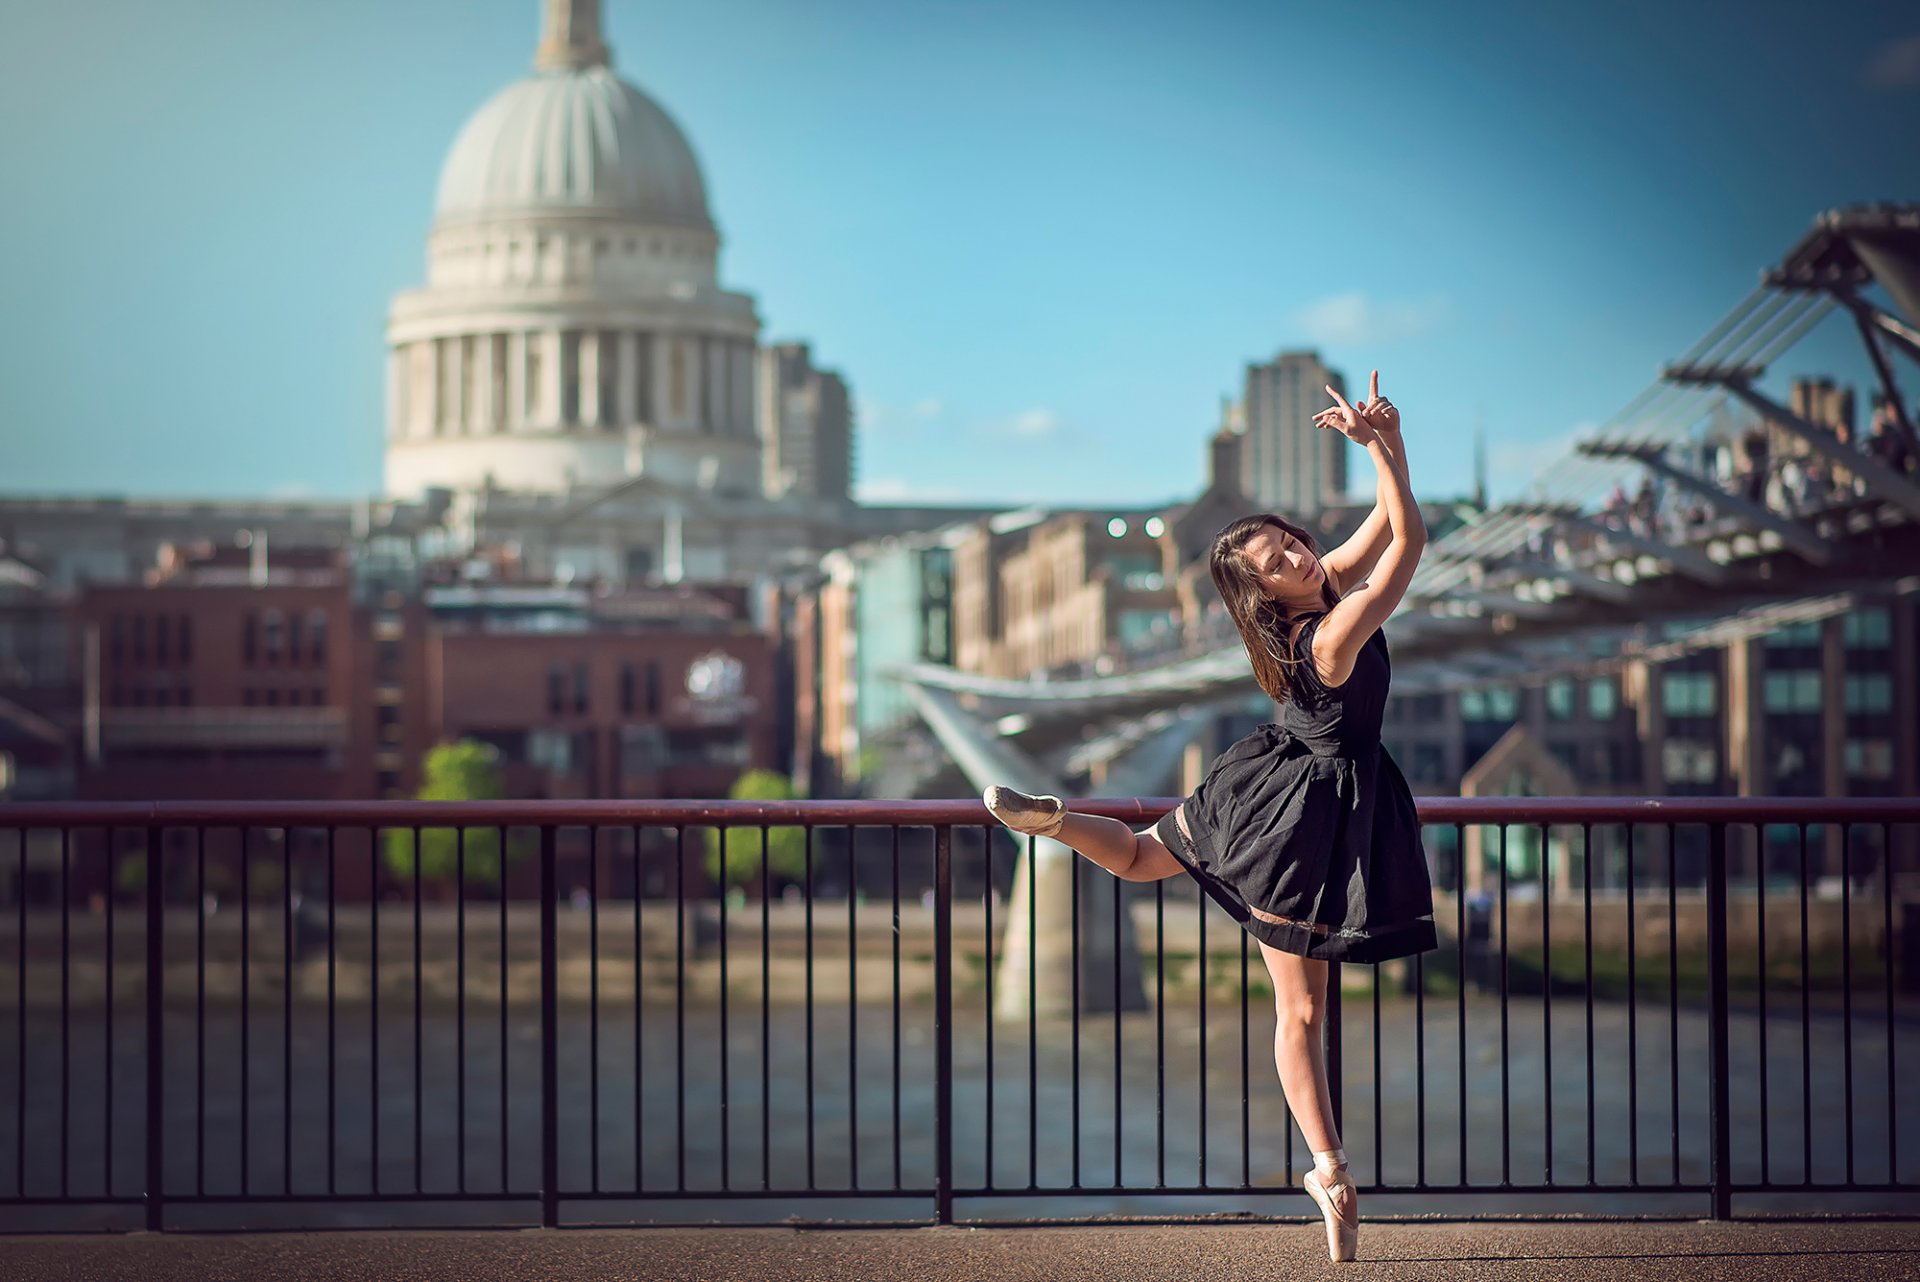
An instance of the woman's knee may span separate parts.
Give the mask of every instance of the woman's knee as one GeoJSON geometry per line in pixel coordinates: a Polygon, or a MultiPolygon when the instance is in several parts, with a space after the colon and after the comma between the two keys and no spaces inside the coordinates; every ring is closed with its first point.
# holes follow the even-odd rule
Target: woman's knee
{"type": "Polygon", "coordinates": [[[1324,1025],[1326,1015],[1325,1002],[1309,993],[1276,995],[1277,1033],[1282,1036],[1311,1036],[1319,1033],[1324,1025]]]}

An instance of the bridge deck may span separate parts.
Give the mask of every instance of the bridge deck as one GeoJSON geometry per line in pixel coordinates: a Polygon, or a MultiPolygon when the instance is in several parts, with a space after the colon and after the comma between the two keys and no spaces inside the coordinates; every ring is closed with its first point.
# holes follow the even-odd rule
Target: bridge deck
{"type": "Polygon", "coordinates": [[[7,1243],[5,1275],[14,1279],[115,1280],[137,1277],[157,1282],[237,1278],[315,1282],[335,1278],[488,1281],[552,1278],[770,1282],[822,1278],[1007,1279],[1107,1282],[1113,1279],[1178,1278],[1186,1282],[1250,1278],[1515,1279],[1685,1278],[1690,1282],[1766,1275],[1773,1282],[1920,1276],[1920,1223],[1901,1221],[1375,1221],[1363,1225],[1360,1258],[1352,1267],[1329,1264],[1320,1225],[1304,1220],[1283,1224],[1107,1224],[1067,1227],[857,1229],[733,1228],[357,1232],[24,1238],[7,1243]]]}

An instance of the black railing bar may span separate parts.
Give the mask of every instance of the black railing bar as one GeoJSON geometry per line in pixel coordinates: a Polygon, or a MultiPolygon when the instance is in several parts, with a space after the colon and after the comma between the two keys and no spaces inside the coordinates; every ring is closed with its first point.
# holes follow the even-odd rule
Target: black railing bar
{"type": "Polygon", "coordinates": [[[1583,840],[1582,861],[1583,885],[1583,928],[1585,1032],[1584,1042],[1586,1095],[1586,1186],[1591,1187],[1595,1183],[1597,1174],[1595,1097],[1596,1093],[1594,1032],[1593,951],[1593,935],[1592,832],[1590,824],[1583,824],[1581,828],[1583,840]]]}
{"type": "MultiPolygon", "coordinates": [[[[1155,1033],[1156,1060],[1155,1075],[1156,1152],[1156,1189],[1166,1185],[1165,1088],[1165,921],[1164,879],[1157,879],[1153,882],[1155,897],[1155,956],[1156,960],[1155,1033]]],[[[1291,1146],[1289,1142],[1287,1158],[1289,1179],[1291,1183],[1291,1146]]]]}
{"type": "MultiPolygon", "coordinates": [[[[1209,1148],[1209,1130],[1207,1122],[1208,1044],[1208,1005],[1209,977],[1207,971],[1209,952],[1207,944],[1206,896],[1199,896],[1196,902],[1196,916],[1198,924],[1197,991],[1198,1017],[1198,1072],[1196,1089],[1198,1118],[1198,1185],[1207,1187],[1207,1160],[1209,1148]]],[[[1331,992],[1338,989],[1337,964],[1329,967],[1328,986],[1331,992]]],[[[1330,1066],[1329,1077],[1337,1077],[1337,1067],[1330,1066]]],[[[1075,1164],[1075,1185],[1079,1184],[1075,1164]]]]}
{"type": "MultiPolygon", "coordinates": [[[[373,1194],[380,1195],[380,1056],[379,1023],[380,992],[379,977],[379,932],[378,905],[380,897],[380,853],[382,829],[376,825],[369,829],[369,949],[369,1003],[370,1049],[369,1070],[370,1180],[373,1194]]],[[[503,1028],[503,1061],[505,1053],[505,1037],[503,1028]]],[[[503,984],[503,1018],[505,1008],[503,984]]],[[[506,1128],[503,1118],[503,1135],[506,1128]]]]}
{"type": "Polygon", "coordinates": [[[292,1088],[293,1070],[292,1043],[293,1005],[293,873],[292,850],[295,828],[282,829],[283,953],[283,999],[282,1022],[283,1042],[282,1121],[283,1193],[292,1194],[292,1088]]]}
{"type": "MultiPolygon", "coordinates": [[[[849,1184],[852,1189],[859,1189],[858,1100],[859,1065],[857,1043],[858,1011],[858,953],[856,916],[858,875],[857,829],[850,824],[846,829],[848,856],[847,922],[848,988],[848,1108],[849,1126],[849,1184]]],[[[991,972],[992,948],[988,947],[989,968],[991,972]]],[[[991,879],[987,894],[991,897],[991,879]]]]}
{"type": "Polygon", "coordinates": [[[1500,1029],[1502,1171],[1501,1184],[1511,1186],[1510,1097],[1511,1061],[1509,1039],[1509,1021],[1510,1007],[1509,992],[1510,976],[1508,908],[1509,904],[1508,831],[1507,823],[1503,821],[1497,826],[1500,837],[1499,877],[1500,951],[1500,1029]]]}
{"type": "Polygon", "coordinates": [[[557,852],[557,825],[547,824],[540,826],[540,922],[541,1042],[541,1200],[543,1225],[552,1229],[559,1223],[558,1191],[559,1179],[558,1067],[557,852]]]}
{"type": "MultiPolygon", "coordinates": [[[[1071,963],[1069,967],[1071,995],[1070,1046],[1071,1063],[1069,1080],[1071,1097],[1071,1186],[1081,1188],[1082,1097],[1081,1051],[1078,1030],[1082,1027],[1081,1004],[1081,977],[1083,954],[1080,919],[1081,877],[1081,859],[1073,858],[1070,862],[1070,911],[1071,963]]],[[[1202,1040],[1205,1036],[1203,1023],[1202,1040]]]]}
{"type": "Polygon", "coordinates": [[[1811,1063],[1810,970],[1808,883],[1809,862],[1807,824],[1799,824],[1799,890],[1801,972],[1800,983],[1802,1026],[1803,1145],[1803,1177],[1810,1178],[1812,1174],[1812,1119],[1813,1115],[1811,1063]]]}
{"type": "Polygon", "coordinates": [[[891,828],[890,952],[891,960],[891,1086],[893,1183],[896,1188],[902,1184],[901,1101],[902,995],[901,991],[902,969],[901,949],[899,827],[891,828]]]}
{"type": "Polygon", "coordinates": [[[1549,827],[1542,823],[1539,827],[1541,846],[1540,870],[1542,966],[1543,982],[1542,1000],[1543,1032],[1543,1093],[1544,1157],[1543,1184],[1553,1186],[1553,1096],[1551,1003],[1554,977],[1550,926],[1553,900],[1551,881],[1551,840],[1549,827]]]}
{"type": "Polygon", "coordinates": [[[730,1074],[732,1043],[729,1024],[729,962],[730,946],[728,901],[728,829],[715,824],[709,831],[717,853],[716,883],[719,889],[718,920],[718,955],[719,1100],[721,1188],[731,1188],[730,1162],[731,1156],[731,1105],[730,1074]]]}
{"type": "MultiPolygon", "coordinates": [[[[456,1075],[456,1189],[463,1194],[467,1193],[467,1115],[466,994],[467,980],[466,957],[467,876],[465,827],[455,827],[456,849],[455,879],[456,883],[456,1075]]],[[[500,852],[503,889],[504,885],[505,851],[500,852]]]]}
{"type": "Polygon", "coordinates": [[[422,1062],[424,1042],[423,1033],[422,866],[425,854],[421,829],[415,828],[413,832],[412,888],[413,908],[413,952],[412,965],[413,999],[412,1005],[413,1029],[412,1075],[413,1079],[413,1161],[415,1191],[424,1191],[424,1174],[423,1081],[422,1062]]]}
{"type": "Polygon", "coordinates": [[[994,877],[993,873],[994,839],[992,832],[982,829],[986,869],[986,883],[983,893],[983,941],[985,961],[985,1004],[983,1027],[986,1071],[984,1077],[984,1169],[990,1183],[993,1177],[995,1150],[995,1116],[997,1065],[995,1052],[996,998],[996,957],[993,924],[994,877]]]}
{"type": "Polygon", "coordinates": [[[804,829],[805,866],[803,870],[804,986],[806,1159],[807,1189],[816,1189],[815,1014],[814,885],[814,828],[810,825],[804,829]]]}
{"type": "Polygon", "coordinates": [[[146,870],[145,909],[145,1110],[145,1229],[157,1233],[163,1223],[165,1194],[164,945],[162,934],[164,899],[164,832],[142,832],[143,853],[146,870]]]}
{"type": "Polygon", "coordinates": [[[934,830],[935,888],[935,996],[933,1016],[935,1021],[935,1222],[945,1225],[953,1222],[952,1109],[953,1085],[952,1050],[952,919],[951,908],[953,881],[951,829],[943,826],[934,830]]]}
{"type": "Polygon", "coordinates": [[[1729,872],[1726,823],[1716,823],[1709,827],[1708,927],[1708,951],[1710,1011],[1708,1037],[1710,1080],[1710,1177],[1713,1185],[1712,1214],[1717,1221],[1732,1218],[1729,1186],[1731,1182],[1731,1079],[1728,1051],[1728,996],[1727,883],[1729,872]]]}
{"type": "Polygon", "coordinates": [[[1669,1093],[1670,1110],[1671,1182],[1677,1184],[1680,1178],[1680,1154],[1679,1021],[1677,972],[1678,939],[1677,924],[1677,871],[1678,837],[1677,826],[1670,823],[1665,827],[1668,903],[1669,1093]]]}
{"type": "Polygon", "coordinates": [[[1028,835],[1026,846],[1026,865],[1028,872],[1027,919],[1027,1036],[1029,1091],[1028,1161],[1030,1182],[1037,1181],[1038,1093],[1038,1057],[1037,968],[1034,963],[1037,949],[1036,838],[1028,835]]]}
{"type": "Polygon", "coordinates": [[[769,831],[766,825],[758,825],[761,883],[761,1092],[761,1184],[763,1189],[771,1189],[771,1101],[770,1012],[771,1008],[770,849],[769,831]]]}
{"type": "Polygon", "coordinates": [[[635,1156],[634,1191],[637,1196],[644,1191],[645,1146],[644,1141],[644,1085],[645,1077],[643,933],[642,929],[643,877],[641,828],[633,824],[629,829],[633,863],[633,962],[634,974],[633,1007],[634,1035],[632,1098],[635,1156]]]}
{"type": "MultiPolygon", "coordinates": [[[[1251,1183],[1250,1048],[1249,972],[1251,936],[1244,930],[1239,932],[1240,960],[1240,1021],[1241,1151],[1242,1183],[1251,1183]]],[[[1116,1141],[1118,1137],[1118,1068],[1116,1064],[1116,1141]]],[[[1119,1016],[1116,1003],[1116,1042],[1118,1038],[1119,1016]]],[[[1116,1176],[1120,1170],[1116,1143],[1116,1176]]]]}
{"type": "Polygon", "coordinates": [[[685,973],[685,931],[686,825],[676,825],[675,893],[676,901],[675,930],[675,1045],[676,1189],[686,1189],[686,1149],[685,1002],[686,996],[685,973]]]}
{"type": "Polygon", "coordinates": [[[499,1039],[500,1061],[499,1104],[500,1132],[500,1194],[507,1194],[511,1186],[510,1151],[511,1116],[509,1095],[510,1059],[509,1016],[509,983],[510,935],[507,876],[508,858],[508,825],[502,824],[495,829],[499,852],[498,911],[499,949],[499,1039]]]}
{"type": "Polygon", "coordinates": [[[113,1186],[114,1060],[114,1035],[115,1013],[114,990],[115,915],[114,902],[117,897],[112,891],[111,884],[115,874],[115,829],[107,828],[103,833],[110,889],[106,896],[104,961],[105,983],[104,1078],[104,1121],[102,1139],[104,1177],[103,1192],[111,1195],[113,1186]]]}
{"type": "Polygon", "coordinates": [[[1467,886],[1467,849],[1464,842],[1464,825],[1455,822],[1454,827],[1456,859],[1456,953],[1458,1020],[1458,1059],[1460,1184],[1467,1181],[1468,1159],[1467,1034],[1466,984],[1468,926],[1465,913],[1467,886]]]}
{"type": "Polygon", "coordinates": [[[1639,1186],[1638,1139],[1640,1115],[1638,1105],[1637,1009],[1639,1002],[1636,962],[1637,954],[1637,932],[1635,914],[1637,867],[1635,840],[1636,824],[1629,822],[1624,825],[1627,861],[1625,885],[1627,929],[1626,933],[1628,1050],[1628,1102],[1629,1181],[1632,1186],[1639,1186]]]}
{"type": "Polygon", "coordinates": [[[1769,852],[1765,829],[1756,824],[1753,829],[1755,850],[1757,986],[1758,996],[1758,1082],[1759,1104],[1760,1179],[1763,1184],[1770,1179],[1770,1130],[1768,1047],[1768,978],[1769,962],[1767,946],[1767,868],[1769,852]]]}
{"type": "MultiPolygon", "coordinates": [[[[71,1122],[73,1118],[73,948],[73,891],[69,882],[69,865],[73,860],[73,829],[64,826],[60,831],[60,1197],[67,1197],[67,1170],[71,1164],[71,1122]]],[[[21,887],[21,894],[27,893],[27,887],[21,887]]]]}
{"type": "Polygon", "coordinates": [[[1882,892],[1883,926],[1882,945],[1885,957],[1885,1011],[1888,1159],[1888,1176],[1890,1182],[1899,1182],[1897,1137],[1898,1131],[1895,1084],[1897,1080],[1895,1048],[1896,1034],[1894,1019],[1894,966],[1892,906],[1894,891],[1892,868],[1894,849],[1890,825],[1883,823],[1881,840],[1883,884],[1882,892]]]}
{"type": "MultiPolygon", "coordinates": [[[[1851,928],[1852,875],[1851,870],[1851,825],[1843,821],[1838,825],[1841,839],[1842,871],[1841,899],[1842,917],[1841,943],[1843,1034],[1842,1038],[1845,1153],[1846,1181],[1851,1184],[1855,1173],[1854,1083],[1852,1043],[1852,964],[1853,939],[1851,928]]],[[[1888,1036],[1895,1035],[1890,1027],[1888,1036]]]]}
{"type": "Polygon", "coordinates": [[[337,892],[337,829],[330,824],[326,829],[327,855],[327,1032],[327,1191],[330,1195],[337,1191],[338,1128],[337,1123],[337,951],[336,944],[337,892]]]}
{"type": "Polygon", "coordinates": [[[240,1000],[239,1099],[240,1129],[239,1174],[240,1188],[243,1193],[250,1192],[250,1114],[251,1094],[250,1015],[252,1000],[250,977],[251,875],[251,841],[254,829],[244,826],[237,829],[240,861],[240,948],[239,993],[240,1000]]]}
{"type": "Polygon", "coordinates": [[[206,942],[205,901],[205,827],[196,827],[196,1019],[195,1024],[196,1046],[195,1066],[196,1076],[196,1160],[195,1195],[204,1195],[206,1122],[205,1095],[205,946],[206,942]]]}
{"type": "Polygon", "coordinates": [[[599,852],[602,827],[596,825],[587,829],[589,861],[588,893],[589,901],[589,1163],[592,1189],[597,1193],[601,1190],[599,1037],[600,1015],[599,911],[599,852]]]}

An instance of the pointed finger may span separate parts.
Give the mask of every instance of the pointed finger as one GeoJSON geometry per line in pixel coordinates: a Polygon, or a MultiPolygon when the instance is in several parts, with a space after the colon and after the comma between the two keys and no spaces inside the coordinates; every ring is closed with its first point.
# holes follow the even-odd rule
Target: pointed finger
{"type": "Polygon", "coordinates": [[[1380,398],[1379,383],[1379,377],[1377,369],[1374,369],[1371,374],[1369,396],[1369,401],[1376,401],[1380,398]]]}
{"type": "Polygon", "coordinates": [[[1335,399],[1341,409],[1349,413],[1357,413],[1352,405],[1337,391],[1329,385],[1324,385],[1324,390],[1335,399]]]}

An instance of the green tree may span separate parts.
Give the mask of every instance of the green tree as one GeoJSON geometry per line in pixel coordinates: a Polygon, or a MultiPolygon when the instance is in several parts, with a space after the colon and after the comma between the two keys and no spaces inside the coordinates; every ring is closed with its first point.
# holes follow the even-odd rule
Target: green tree
{"type": "MultiPolygon", "coordinates": [[[[423,782],[416,799],[430,801],[494,800],[504,797],[504,785],[496,749],[473,740],[462,740],[433,747],[423,761],[423,782]]],[[[467,883],[496,887],[502,882],[502,830],[492,827],[464,828],[464,864],[467,883]]],[[[427,880],[453,880],[460,867],[461,841],[453,828],[422,828],[418,834],[420,873],[427,880]]],[[[411,878],[414,872],[415,831],[396,828],[385,833],[385,862],[397,877],[411,878]]],[[[518,862],[529,854],[534,845],[523,832],[510,835],[505,850],[506,862],[518,862]]]]}
{"type": "MultiPolygon", "coordinates": [[[[771,873],[789,879],[803,878],[807,865],[807,846],[805,830],[798,826],[738,826],[725,829],[726,885],[759,885],[761,875],[762,835],[764,830],[767,867],[771,873]]],[[[729,790],[730,799],[754,801],[783,801],[796,799],[798,795],[787,777],[771,770],[753,769],[740,776],[729,790]]],[[[704,866],[709,878],[717,884],[721,882],[720,830],[706,829],[704,866]]]]}

